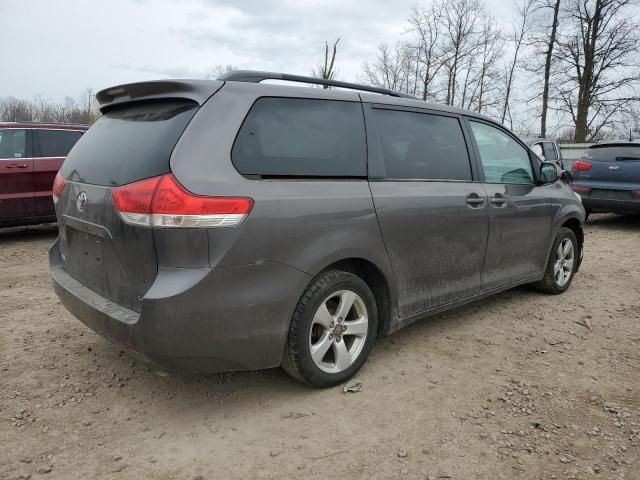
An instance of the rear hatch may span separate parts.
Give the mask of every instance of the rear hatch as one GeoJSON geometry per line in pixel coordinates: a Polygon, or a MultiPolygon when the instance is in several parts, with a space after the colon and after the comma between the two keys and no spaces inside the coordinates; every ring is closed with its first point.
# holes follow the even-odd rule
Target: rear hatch
{"type": "MultiPolygon", "coordinates": [[[[56,209],[59,223],[60,239],[59,246],[64,270],[74,278],[103,297],[135,311],[140,311],[142,298],[155,279],[158,269],[152,228],[125,223],[114,206],[113,188],[170,172],[170,156],[178,140],[199,107],[199,103],[191,98],[143,98],[131,101],[131,95],[125,94],[129,101],[118,102],[109,97],[103,110],[103,116],[87,131],[70,152],[60,172],[66,182],[58,200],[56,209]]],[[[134,84],[140,91],[140,84],[134,84]]]]}
{"type": "Polygon", "coordinates": [[[574,178],[574,185],[591,189],[590,196],[625,199],[632,196],[632,191],[640,191],[640,144],[634,143],[602,144],[593,145],[584,152],[580,159],[573,163],[572,174],[574,178]]]}

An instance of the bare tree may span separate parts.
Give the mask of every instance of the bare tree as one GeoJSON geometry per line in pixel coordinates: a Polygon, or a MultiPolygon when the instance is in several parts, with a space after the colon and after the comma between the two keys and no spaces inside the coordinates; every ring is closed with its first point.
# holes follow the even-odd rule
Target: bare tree
{"type": "Polygon", "coordinates": [[[364,63],[361,79],[367,83],[412,94],[425,100],[430,99],[483,112],[490,107],[496,107],[501,96],[499,84],[499,68],[503,47],[503,37],[495,20],[485,12],[478,0],[457,0],[452,4],[444,0],[436,0],[427,7],[414,7],[409,17],[405,40],[397,43],[392,47],[385,44],[380,46],[375,61],[364,63]]]}
{"type": "Polygon", "coordinates": [[[497,107],[502,89],[499,65],[503,51],[503,43],[502,35],[493,17],[488,15],[483,18],[483,24],[474,41],[477,45],[474,54],[468,56],[462,65],[461,72],[465,73],[462,83],[462,95],[459,105],[463,108],[480,112],[485,111],[490,107],[497,107]]]}
{"type": "Polygon", "coordinates": [[[448,53],[448,58],[445,64],[447,75],[446,82],[447,92],[445,102],[449,105],[455,105],[458,83],[458,77],[462,65],[468,57],[474,55],[479,48],[477,38],[482,20],[485,16],[484,7],[476,0],[455,0],[445,3],[443,23],[445,34],[443,47],[448,53]]]}
{"type": "Polygon", "coordinates": [[[415,79],[420,82],[421,95],[423,100],[435,96],[431,91],[432,83],[444,65],[446,54],[442,47],[443,4],[439,2],[433,2],[428,9],[414,6],[408,21],[410,26],[409,31],[415,34],[415,39],[409,43],[415,51],[415,62],[416,66],[415,79]]]}
{"type": "Polygon", "coordinates": [[[616,134],[625,138],[640,135],[640,27],[632,9],[640,0],[516,0],[518,17],[512,30],[507,36],[485,10],[480,0],[433,0],[425,6],[414,7],[409,16],[407,29],[399,43],[379,45],[375,58],[362,64],[361,82],[410,93],[416,96],[481,112],[525,131],[537,130],[535,123],[540,117],[540,133],[546,136],[550,130],[565,135],[571,133],[577,142],[616,134]],[[518,73],[524,68],[531,74],[526,78],[518,73]],[[508,59],[504,54],[508,45],[508,59]]]}
{"type": "Polygon", "coordinates": [[[639,25],[630,7],[636,4],[635,0],[570,0],[564,3],[563,13],[566,26],[558,36],[558,47],[554,55],[562,64],[562,80],[558,94],[563,110],[570,115],[575,125],[574,142],[590,141],[597,137],[605,127],[610,127],[615,124],[616,116],[623,113],[630,105],[640,100],[637,91],[640,81],[638,70],[640,63],[638,52],[640,46],[639,25]]]}
{"type": "Polygon", "coordinates": [[[32,101],[12,97],[0,98],[0,120],[22,122],[26,121],[83,124],[91,124],[99,117],[100,113],[92,89],[86,89],[77,100],[71,97],[65,97],[64,102],[55,102],[40,96],[35,96],[32,101]]]}
{"type": "Polygon", "coordinates": [[[543,40],[545,48],[544,54],[545,59],[542,100],[542,107],[540,133],[541,137],[546,137],[547,133],[547,121],[552,62],[554,49],[556,42],[557,29],[559,24],[559,16],[561,0],[540,0],[536,7],[539,9],[551,9],[553,13],[552,19],[548,34],[543,40]]]}
{"type": "Polygon", "coordinates": [[[481,58],[479,78],[477,86],[477,97],[475,110],[482,113],[485,108],[497,105],[497,77],[498,79],[497,67],[503,54],[504,44],[501,31],[492,17],[488,17],[486,20],[482,30],[480,42],[481,46],[481,58]]]}
{"type": "Polygon", "coordinates": [[[28,101],[9,96],[8,98],[0,99],[0,119],[6,121],[12,121],[16,122],[31,121],[33,120],[33,107],[28,101]]]}
{"type": "MultiPolygon", "coordinates": [[[[330,53],[329,46],[328,42],[325,42],[325,49],[324,62],[317,65],[317,68],[313,72],[313,76],[323,79],[330,80],[336,79],[337,71],[335,68],[335,61],[337,53],[337,48],[340,38],[337,38],[333,45],[331,56],[330,53]]],[[[327,85],[323,85],[324,90],[330,87],[327,85]]]]}
{"type": "MultiPolygon", "coordinates": [[[[513,59],[507,67],[505,95],[501,118],[503,124],[507,115],[510,111],[510,100],[515,71],[518,64],[518,57],[526,35],[530,26],[530,16],[533,6],[534,0],[521,0],[521,3],[516,6],[519,19],[518,24],[513,29],[511,36],[511,40],[513,44],[513,59]]],[[[511,125],[514,123],[511,120],[511,125]]]]}
{"type": "Polygon", "coordinates": [[[216,64],[212,69],[211,73],[207,74],[206,77],[208,79],[216,79],[220,77],[224,74],[239,69],[239,67],[235,65],[231,64],[221,65],[223,64],[216,64]]]}
{"type": "Polygon", "coordinates": [[[378,52],[376,58],[373,62],[365,62],[362,67],[363,71],[361,77],[361,81],[375,86],[413,94],[411,86],[415,84],[412,80],[412,75],[413,71],[411,59],[412,48],[404,43],[398,42],[394,47],[390,47],[386,44],[381,44],[378,48],[378,52]]]}
{"type": "Polygon", "coordinates": [[[94,113],[97,109],[95,103],[95,96],[93,88],[86,88],[82,93],[78,101],[79,105],[83,107],[84,115],[85,119],[90,119],[93,111],[94,113]]]}

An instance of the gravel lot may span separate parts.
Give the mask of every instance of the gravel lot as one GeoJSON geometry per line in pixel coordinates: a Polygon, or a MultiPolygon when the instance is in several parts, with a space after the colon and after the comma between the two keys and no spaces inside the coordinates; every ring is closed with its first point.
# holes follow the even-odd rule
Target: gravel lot
{"type": "Polygon", "coordinates": [[[344,393],[342,388],[316,391],[296,383],[279,370],[206,376],[171,376],[132,359],[72,318],[58,302],[49,282],[46,253],[56,234],[53,226],[0,230],[0,479],[26,478],[77,479],[99,478],[202,479],[300,478],[513,479],[640,479],[640,218],[597,214],[586,227],[586,252],[582,269],[567,294],[551,298],[524,287],[418,323],[378,342],[371,358],[356,380],[363,385],[358,393],[344,393]]]}

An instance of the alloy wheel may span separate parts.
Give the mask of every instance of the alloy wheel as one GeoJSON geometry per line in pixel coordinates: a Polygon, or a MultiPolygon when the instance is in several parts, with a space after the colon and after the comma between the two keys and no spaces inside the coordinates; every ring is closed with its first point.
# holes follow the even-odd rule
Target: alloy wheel
{"type": "Polygon", "coordinates": [[[554,268],[554,278],[558,286],[562,287],[565,286],[571,277],[573,271],[575,260],[574,249],[573,242],[568,238],[564,238],[557,247],[554,268]]]}
{"type": "Polygon", "coordinates": [[[311,356],[314,363],[321,371],[328,373],[339,373],[349,368],[356,360],[365,346],[369,324],[368,313],[363,299],[357,294],[350,290],[341,290],[332,294],[321,303],[314,316],[311,327],[309,338],[309,344],[311,356]]]}

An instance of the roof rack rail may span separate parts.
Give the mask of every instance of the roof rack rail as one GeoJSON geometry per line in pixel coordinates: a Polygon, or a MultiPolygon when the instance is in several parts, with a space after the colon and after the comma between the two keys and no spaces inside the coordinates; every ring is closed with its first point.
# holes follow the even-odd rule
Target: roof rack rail
{"type": "Polygon", "coordinates": [[[383,88],[347,82],[296,75],[282,73],[246,70],[235,70],[224,74],[218,78],[218,80],[227,81],[235,81],[242,82],[259,83],[265,80],[278,80],[302,83],[331,86],[355,90],[370,92],[397,97],[412,99],[418,99],[412,95],[383,88]]]}

